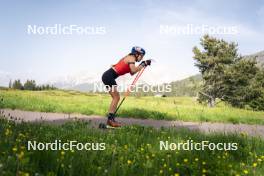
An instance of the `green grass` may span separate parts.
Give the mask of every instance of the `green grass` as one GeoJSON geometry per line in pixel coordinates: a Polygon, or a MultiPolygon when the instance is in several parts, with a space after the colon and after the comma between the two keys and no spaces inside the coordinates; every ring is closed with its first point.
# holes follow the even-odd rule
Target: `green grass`
{"type": "MultiPolygon", "coordinates": [[[[188,97],[168,97],[164,98],[150,97],[128,97],[123,104],[118,114],[121,117],[149,118],[158,119],[178,120],[189,121],[198,121],[221,122],[237,123],[256,124],[264,124],[264,112],[262,111],[257,112],[251,110],[239,109],[231,107],[222,103],[217,104],[216,108],[210,108],[200,104],[194,98],[188,97]]],[[[0,90],[0,98],[4,99],[0,103],[0,107],[4,108],[19,109],[33,111],[52,112],[75,113],[80,113],[88,115],[94,114],[99,115],[106,115],[110,101],[110,96],[106,94],[94,94],[82,93],[74,91],[29,91],[7,90],[0,90]]]]}
{"type": "Polygon", "coordinates": [[[242,134],[234,135],[213,134],[207,135],[196,132],[185,130],[162,129],[158,130],[148,127],[132,126],[114,130],[101,130],[91,128],[87,122],[69,122],[60,126],[43,124],[19,123],[18,124],[0,118],[0,175],[22,175],[26,176],[33,175],[47,175],[51,176],[60,175],[75,175],[79,176],[94,175],[119,175],[123,176],[128,175],[182,175],[186,176],[191,175],[222,176],[241,175],[252,175],[259,176],[264,173],[264,141],[259,138],[252,138],[242,134]],[[105,143],[106,149],[101,151],[73,150],[39,151],[27,150],[27,141],[32,140],[39,142],[53,142],[60,139],[63,142],[75,140],[81,143],[93,142],[96,143],[105,143]],[[194,142],[209,141],[213,143],[238,143],[238,150],[229,151],[211,150],[207,149],[198,151],[192,150],[176,150],[160,151],[158,143],[162,140],[176,143],[188,140],[193,140],[194,142]]]}

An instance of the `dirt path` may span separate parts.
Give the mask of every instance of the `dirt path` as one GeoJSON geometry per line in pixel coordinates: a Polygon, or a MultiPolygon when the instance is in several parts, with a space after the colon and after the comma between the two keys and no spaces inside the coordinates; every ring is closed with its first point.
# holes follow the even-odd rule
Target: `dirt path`
{"type": "MultiPolygon", "coordinates": [[[[234,133],[245,133],[252,136],[258,136],[264,138],[264,125],[258,125],[236,124],[219,123],[199,122],[192,122],[174,121],[160,120],[146,119],[124,118],[117,118],[122,124],[127,125],[138,124],[136,125],[152,126],[156,128],[165,127],[181,128],[181,127],[190,129],[191,130],[196,130],[207,133],[211,132],[234,133]]],[[[33,122],[36,121],[44,121],[48,123],[56,124],[60,124],[71,120],[78,119],[82,119],[91,122],[93,126],[98,126],[99,123],[107,121],[105,117],[93,115],[94,116],[90,116],[79,114],[72,114],[54,113],[36,112],[24,111],[20,110],[0,109],[0,115],[10,119],[17,120],[22,121],[20,120],[33,122]]]]}

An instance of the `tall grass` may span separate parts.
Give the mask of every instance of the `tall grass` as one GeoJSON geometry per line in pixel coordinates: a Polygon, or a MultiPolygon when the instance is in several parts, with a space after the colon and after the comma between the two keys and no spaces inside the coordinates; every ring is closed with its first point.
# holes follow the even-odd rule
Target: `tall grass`
{"type": "MultiPolygon", "coordinates": [[[[262,111],[258,112],[250,110],[240,109],[234,108],[224,104],[225,103],[219,103],[214,109],[197,103],[196,98],[186,97],[168,97],[164,98],[160,97],[128,97],[121,107],[118,113],[120,117],[148,118],[173,120],[194,121],[222,122],[256,124],[264,124],[264,112],[262,111]]],[[[1,108],[6,108],[19,109],[33,111],[52,112],[75,113],[80,113],[88,115],[94,114],[101,115],[105,115],[111,100],[109,95],[103,94],[82,93],[74,91],[29,91],[7,90],[0,90],[0,97],[4,100],[0,102],[1,108]]]]}

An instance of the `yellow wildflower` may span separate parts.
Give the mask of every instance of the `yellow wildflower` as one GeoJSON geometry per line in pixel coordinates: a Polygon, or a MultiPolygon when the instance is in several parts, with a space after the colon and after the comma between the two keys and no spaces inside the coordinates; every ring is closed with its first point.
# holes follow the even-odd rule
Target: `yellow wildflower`
{"type": "Polygon", "coordinates": [[[18,158],[20,159],[24,156],[24,152],[22,150],[19,155],[18,153],[18,158]]]}
{"type": "Polygon", "coordinates": [[[15,147],[12,149],[15,153],[17,150],[17,148],[15,147]]]}
{"type": "Polygon", "coordinates": [[[146,155],[146,159],[149,159],[149,157],[150,156],[146,155]]]}
{"type": "Polygon", "coordinates": [[[6,129],[5,134],[7,137],[10,133],[10,130],[8,129],[6,129]]]}

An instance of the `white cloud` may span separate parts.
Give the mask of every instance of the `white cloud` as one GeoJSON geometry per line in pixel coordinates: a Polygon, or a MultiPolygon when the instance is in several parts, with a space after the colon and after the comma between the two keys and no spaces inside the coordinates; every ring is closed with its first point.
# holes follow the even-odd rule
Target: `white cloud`
{"type": "Polygon", "coordinates": [[[11,78],[11,74],[9,72],[2,70],[0,70],[0,86],[8,86],[9,82],[11,78]]]}

